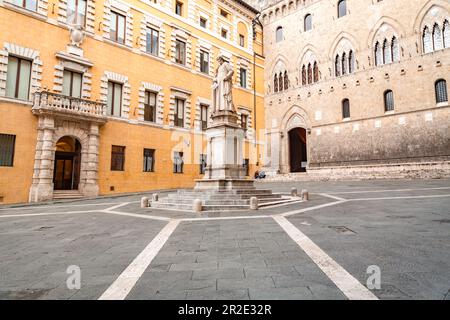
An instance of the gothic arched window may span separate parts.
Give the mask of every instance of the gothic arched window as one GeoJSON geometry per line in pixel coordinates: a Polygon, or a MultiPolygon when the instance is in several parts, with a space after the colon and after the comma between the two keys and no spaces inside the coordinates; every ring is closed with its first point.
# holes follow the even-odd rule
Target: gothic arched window
{"type": "Polygon", "coordinates": [[[319,73],[318,66],[317,62],[314,62],[313,73],[314,82],[320,81],[319,80],[319,73]]]}
{"type": "Polygon", "coordinates": [[[282,90],[283,92],[283,76],[281,72],[280,71],[279,76],[278,85],[280,93],[282,90]]]}
{"type": "Polygon", "coordinates": [[[278,91],[278,78],[276,73],[274,76],[274,92],[277,93],[278,91]]]}
{"type": "Polygon", "coordinates": [[[347,74],[347,61],[346,54],[345,51],[342,55],[342,68],[341,66],[342,75],[343,75],[347,74]]]}
{"type": "Polygon", "coordinates": [[[349,67],[349,73],[353,73],[355,70],[355,63],[354,54],[352,50],[350,50],[348,59],[349,67]]]}
{"type": "Polygon", "coordinates": [[[391,63],[391,54],[389,42],[385,38],[383,45],[383,63],[386,64],[391,63]]]}
{"type": "Polygon", "coordinates": [[[307,84],[307,80],[306,69],[305,65],[303,65],[302,70],[302,85],[306,85],[307,84]]]}
{"type": "Polygon", "coordinates": [[[285,71],[284,76],[284,90],[287,90],[289,87],[289,82],[288,75],[287,71],[285,71]]]}
{"type": "Polygon", "coordinates": [[[379,42],[378,41],[375,45],[375,65],[378,66],[382,64],[382,53],[381,46],[379,42]]]}
{"type": "Polygon", "coordinates": [[[400,60],[400,57],[399,46],[397,38],[395,36],[392,38],[391,47],[391,53],[392,57],[391,58],[392,62],[396,62],[400,60]]]}
{"type": "Polygon", "coordinates": [[[443,44],[442,33],[440,28],[438,24],[437,23],[434,25],[433,32],[433,46],[434,50],[439,50],[443,49],[443,44]]]}
{"type": "Polygon", "coordinates": [[[338,77],[341,75],[340,68],[340,66],[341,64],[339,55],[337,55],[335,59],[335,76],[338,77]]]}
{"type": "Polygon", "coordinates": [[[435,87],[436,103],[441,103],[448,102],[448,98],[447,87],[446,81],[444,79],[436,80],[435,87]]]}
{"type": "Polygon", "coordinates": [[[429,53],[433,51],[433,46],[432,35],[430,29],[427,27],[425,27],[423,31],[423,37],[422,35],[423,45],[423,49],[424,53],[429,53]]]}
{"type": "Polygon", "coordinates": [[[444,45],[445,48],[450,48],[450,25],[448,20],[447,19],[444,23],[443,31],[444,45]]]}
{"type": "Polygon", "coordinates": [[[312,67],[310,62],[308,65],[308,84],[311,84],[312,82],[312,67]]]}

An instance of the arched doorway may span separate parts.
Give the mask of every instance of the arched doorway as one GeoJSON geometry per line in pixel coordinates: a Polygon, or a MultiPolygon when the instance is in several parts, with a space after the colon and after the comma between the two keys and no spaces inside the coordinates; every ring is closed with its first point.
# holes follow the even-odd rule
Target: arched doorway
{"type": "Polygon", "coordinates": [[[307,157],[306,130],[303,128],[297,127],[292,129],[288,132],[289,138],[289,154],[290,172],[306,172],[307,162],[307,157]]]}
{"type": "Polygon", "coordinates": [[[80,179],[81,155],[81,143],[76,139],[69,136],[61,137],[56,144],[53,181],[55,191],[56,190],[77,190],[80,179]]]}

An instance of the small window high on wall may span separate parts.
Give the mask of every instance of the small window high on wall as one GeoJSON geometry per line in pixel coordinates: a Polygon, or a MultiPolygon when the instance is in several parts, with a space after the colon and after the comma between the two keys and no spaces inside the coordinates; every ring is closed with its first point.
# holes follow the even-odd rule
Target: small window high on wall
{"type": "Polygon", "coordinates": [[[338,3],[338,18],[340,18],[346,15],[347,13],[347,11],[346,0],[340,0],[338,3]]]}
{"type": "Polygon", "coordinates": [[[279,42],[283,40],[283,29],[280,25],[278,28],[277,26],[276,33],[276,42],[279,42]]]}
{"type": "Polygon", "coordinates": [[[387,90],[384,94],[384,104],[385,112],[392,111],[394,110],[394,98],[393,91],[391,90],[387,90]]]}
{"type": "Polygon", "coordinates": [[[307,14],[304,19],[304,31],[308,31],[312,29],[312,18],[311,14],[307,14]]]}
{"type": "Polygon", "coordinates": [[[448,102],[448,98],[447,85],[446,81],[443,79],[441,79],[437,81],[436,80],[435,87],[436,103],[443,103],[448,102]]]}
{"type": "Polygon", "coordinates": [[[342,113],[343,119],[347,119],[350,118],[350,104],[349,99],[344,99],[342,102],[342,113]]]}

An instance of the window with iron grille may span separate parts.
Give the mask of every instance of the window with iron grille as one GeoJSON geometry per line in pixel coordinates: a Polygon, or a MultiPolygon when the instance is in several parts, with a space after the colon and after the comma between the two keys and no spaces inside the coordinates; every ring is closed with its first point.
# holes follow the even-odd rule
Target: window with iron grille
{"type": "Polygon", "coordinates": [[[173,172],[176,173],[183,173],[183,166],[184,162],[183,157],[183,152],[174,152],[173,167],[173,172]]]}
{"type": "Polygon", "coordinates": [[[203,50],[200,50],[200,72],[207,74],[209,73],[209,53],[203,50]]]}
{"type": "Polygon", "coordinates": [[[342,102],[342,114],[344,119],[349,118],[350,118],[350,104],[348,99],[344,99],[342,102]]]}
{"type": "Polygon", "coordinates": [[[448,98],[447,85],[445,80],[441,79],[437,81],[436,80],[435,87],[436,101],[437,103],[441,103],[448,102],[448,98]]]}
{"type": "Polygon", "coordinates": [[[178,127],[184,127],[184,105],[185,101],[182,99],[175,98],[175,106],[174,121],[174,125],[178,127]]]}
{"type": "Polygon", "coordinates": [[[201,119],[201,125],[202,131],[205,131],[207,129],[208,123],[208,106],[206,105],[200,105],[201,119]]]}
{"type": "Polygon", "coordinates": [[[387,90],[384,94],[384,101],[385,111],[393,111],[394,109],[394,100],[393,91],[391,90],[387,90]]]}
{"type": "Polygon", "coordinates": [[[111,171],[124,171],[125,153],[125,146],[120,146],[112,145],[111,158],[111,171]]]}
{"type": "Polygon", "coordinates": [[[180,40],[176,40],[175,53],[175,61],[176,63],[184,65],[186,62],[186,43],[180,40]]]}
{"type": "Polygon", "coordinates": [[[143,171],[146,172],[154,172],[155,156],[155,151],[154,149],[150,149],[144,148],[143,151],[143,171]]]}
{"type": "Polygon", "coordinates": [[[204,174],[206,170],[207,162],[207,158],[206,154],[200,154],[200,161],[199,168],[200,174],[204,174]]]}
{"type": "Polygon", "coordinates": [[[144,121],[154,122],[156,121],[157,97],[157,93],[149,91],[145,91],[144,112],[144,121]]]}
{"type": "Polygon", "coordinates": [[[20,58],[13,56],[9,56],[8,59],[7,73],[6,84],[6,96],[12,98],[24,100],[29,100],[30,79],[31,77],[32,61],[25,59],[20,58]]]}
{"type": "Polygon", "coordinates": [[[156,56],[158,55],[159,47],[159,32],[156,30],[151,28],[147,28],[146,31],[146,52],[156,56]]]}
{"type": "Polygon", "coordinates": [[[15,144],[15,140],[16,136],[15,135],[7,134],[0,134],[0,166],[8,166],[12,167],[13,165],[14,156],[15,144]]]}

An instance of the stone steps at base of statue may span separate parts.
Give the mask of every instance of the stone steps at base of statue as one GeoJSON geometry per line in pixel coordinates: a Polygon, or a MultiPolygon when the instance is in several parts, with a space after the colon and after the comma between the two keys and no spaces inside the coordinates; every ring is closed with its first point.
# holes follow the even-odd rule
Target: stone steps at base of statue
{"type": "Polygon", "coordinates": [[[207,190],[209,189],[201,190],[179,190],[178,189],[177,194],[213,194],[223,195],[250,194],[272,194],[272,190],[268,189],[255,189],[251,188],[253,189],[243,189],[221,190],[207,190]]]}
{"type": "MultiPolygon", "coordinates": [[[[249,205],[250,201],[249,199],[233,199],[229,200],[219,199],[199,199],[203,201],[203,205],[209,206],[210,205],[249,205]]],[[[162,204],[169,205],[174,203],[179,204],[193,205],[195,199],[187,198],[161,198],[158,202],[162,204]]],[[[259,203],[262,204],[274,202],[278,202],[284,200],[280,197],[272,197],[268,198],[257,199],[259,203]]]]}
{"type": "MultiPolygon", "coordinates": [[[[152,208],[161,209],[165,209],[169,210],[172,209],[176,210],[193,211],[193,205],[191,204],[169,203],[171,202],[165,203],[164,203],[160,201],[156,202],[150,204],[152,208]]],[[[249,209],[249,205],[206,205],[202,207],[202,211],[225,211],[240,210],[249,209]]]]}
{"type": "Polygon", "coordinates": [[[167,196],[168,199],[178,200],[179,199],[186,199],[193,200],[197,199],[204,200],[221,200],[225,201],[242,200],[248,200],[252,197],[255,197],[259,199],[272,198],[279,198],[283,197],[279,194],[252,194],[230,195],[220,195],[214,194],[210,195],[206,194],[180,194],[174,193],[167,196]]]}

